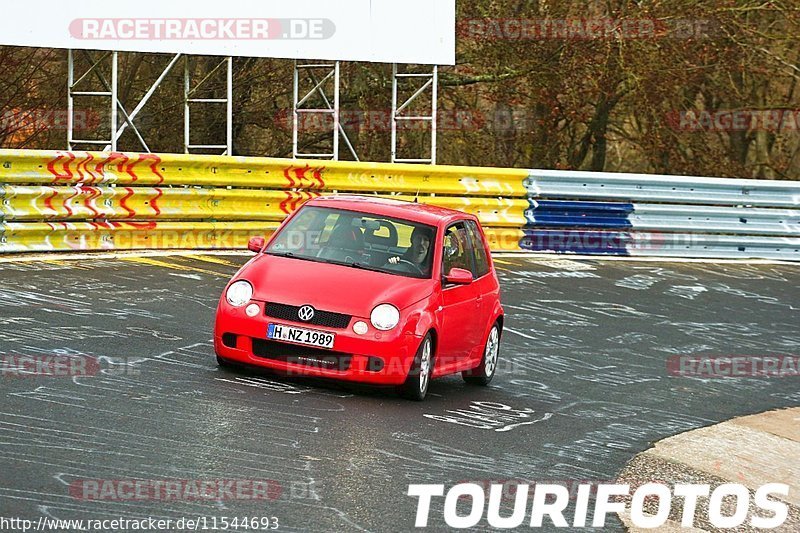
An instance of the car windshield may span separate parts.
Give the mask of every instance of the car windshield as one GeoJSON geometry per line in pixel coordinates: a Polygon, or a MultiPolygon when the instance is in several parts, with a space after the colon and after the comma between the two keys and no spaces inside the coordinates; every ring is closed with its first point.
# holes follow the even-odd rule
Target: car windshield
{"type": "Polygon", "coordinates": [[[267,254],[284,256],[307,260],[330,263],[416,278],[430,278],[436,229],[431,226],[379,215],[338,209],[306,206],[297,213],[272,241],[266,251],[267,254]]]}

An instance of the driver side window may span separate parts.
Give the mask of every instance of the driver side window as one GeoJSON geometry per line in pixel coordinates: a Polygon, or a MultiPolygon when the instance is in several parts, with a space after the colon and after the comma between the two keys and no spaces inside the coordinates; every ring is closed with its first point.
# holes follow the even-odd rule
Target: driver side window
{"type": "Polygon", "coordinates": [[[463,223],[458,223],[449,227],[444,235],[443,264],[442,274],[446,275],[453,268],[460,268],[471,271],[472,267],[467,246],[467,233],[463,223]]]}

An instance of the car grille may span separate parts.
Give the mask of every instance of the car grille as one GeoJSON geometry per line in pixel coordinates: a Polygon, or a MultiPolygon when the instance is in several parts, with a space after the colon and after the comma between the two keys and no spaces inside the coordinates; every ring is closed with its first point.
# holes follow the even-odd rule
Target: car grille
{"type": "Polygon", "coordinates": [[[347,371],[350,367],[352,355],[318,348],[291,344],[256,338],[252,338],[252,349],[254,356],[327,370],[347,371]]]}
{"type": "Polygon", "coordinates": [[[265,315],[271,317],[289,321],[298,322],[306,324],[340,329],[345,328],[349,325],[351,319],[351,315],[337,313],[319,310],[315,310],[314,316],[311,320],[306,322],[299,319],[298,314],[300,306],[294,306],[283,304],[266,302],[265,307],[265,315]]]}

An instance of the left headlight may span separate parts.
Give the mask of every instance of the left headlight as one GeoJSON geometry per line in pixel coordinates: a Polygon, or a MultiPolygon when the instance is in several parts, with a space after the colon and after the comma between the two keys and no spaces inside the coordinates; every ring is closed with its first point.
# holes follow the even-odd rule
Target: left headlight
{"type": "Polygon", "coordinates": [[[240,307],[249,302],[253,295],[253,287],[249,282],[241,280],[230,285],[226,293],[226,299],[229,304],[235,307],[240,307]]]}
{"type": "Polygon", "coordinates": [[[399,310],[391,304],[380,304],[373,309],[370,319],[372,324],[376,329],[384,331],[390,330],[398,324],[400,317],[399,310]]]}

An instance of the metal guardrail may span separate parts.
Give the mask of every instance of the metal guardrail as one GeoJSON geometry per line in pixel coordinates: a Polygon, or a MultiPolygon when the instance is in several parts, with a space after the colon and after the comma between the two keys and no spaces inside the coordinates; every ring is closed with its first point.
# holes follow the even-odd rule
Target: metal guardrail
{"type": "Polygon", "coordinates": [[[12,150],[0,150],[0,252],[189,248],[244,248],[250,236],[269,234],[290,213],[308,199],[323,194],[341,192],[378,195],[448,207],[475,214],[482,223],[493,250],[681,257],[760,258],[800,260],[800,183],[750,180],[514,169],[207,156],[12,150]]]}
{"type": "Polygon", "coordinates": [[[371,194],[453,208],[475,214],[483,224],[494,250],[518,250],[525,220],[524,211],[528,204],[522,181],[527,175],[526,170],[323,161],[306,161],[266,158],[46,151],[0,150],[0,252],[166,248],[245,248],[249,236],[268,234],[288,215],[310,198],[332,192],[371,194]]]}
{"type": "Polygon", "coordinates": [[[747,207],[721,207],[703,206],[699,209],[695,206],[656,205],[650,204],[634,204],[634,211],[630,217],[633,228],[645,230],[670,231],[685,231],[742,235],[800,236],[800,210],[751,208],[747,207]]]}
{"type": "Polygon", "coordinates": [[[526,237],[520,246],[525,249],[551,252],[709,258],[758,258],[800,260],[800,182],[625,174],[532,170],[524,182],[531,203],[526,212],[526,237]]]}
{"type": "MultiPolygon", "coordinates": [[[[158,187],[65,186],[42,186],[0,185],[0,217],[8,221],[28,221],[47,220],[70,221],[99,219],[114,220],[249,220],[280,221],[303,202],[320,195],[321,191],[295,191],[185,187],[162,188],[158,187]]],[[[528,203],[522,198],[469,198],[426,195],[418,197],[424,203],[465,211],[476,215],[484,225],[496,227],[519,227],[525,224],[523,212],[528,203]]],[[[414,201],[414,195],[392,195],[396,199],[414,201]]]]}
{"type": "Polygon", "coordinates": [[[618,228],[667,232],[671,231],[755,235],[778,235],[783,236],[800,235],[800,210],[755,208],[746,207],[688,206],[661,204],[604,203],[530,199],[530,206],[525,212],[526,222],[533,227],[618,228]]]}
{"type": "Polygon", "coordinates": [[[3,223],[0,233],[0,252],[18,253],[25,252],[127,250],[164,249],[245,249],[251,236],[272,234],[278,223],[238,222],[136,222],[130,221],[122,222],[100,221],[96,222],[31,222],[23,223],[13,222],[3,223]]]}
{"type": "Polygon", "coordinates": [[[790,208],[800,206],[800,182],[717,178],[678,176],[656,176],[650,175],[596,172],[531,170],[523,184],[531,197],[591,200],[606,200],[623,199],[630,202],[637,202],[765,207],[783,207],[790,208]]]}
{"type": "Polygon", "coordinates": [[[526,198],[526,191],[521,182],[528,174],[528,170],[470,167],[308,160],[167,154],[139,154],[125,153],[0,150],[0,184],[37,185],[79,185],[154,186],[158,187],[181,186],[224,187],[274,190],[337,191],[376,193],[436,194],[464,197],[481,197],[526,198]]]}

